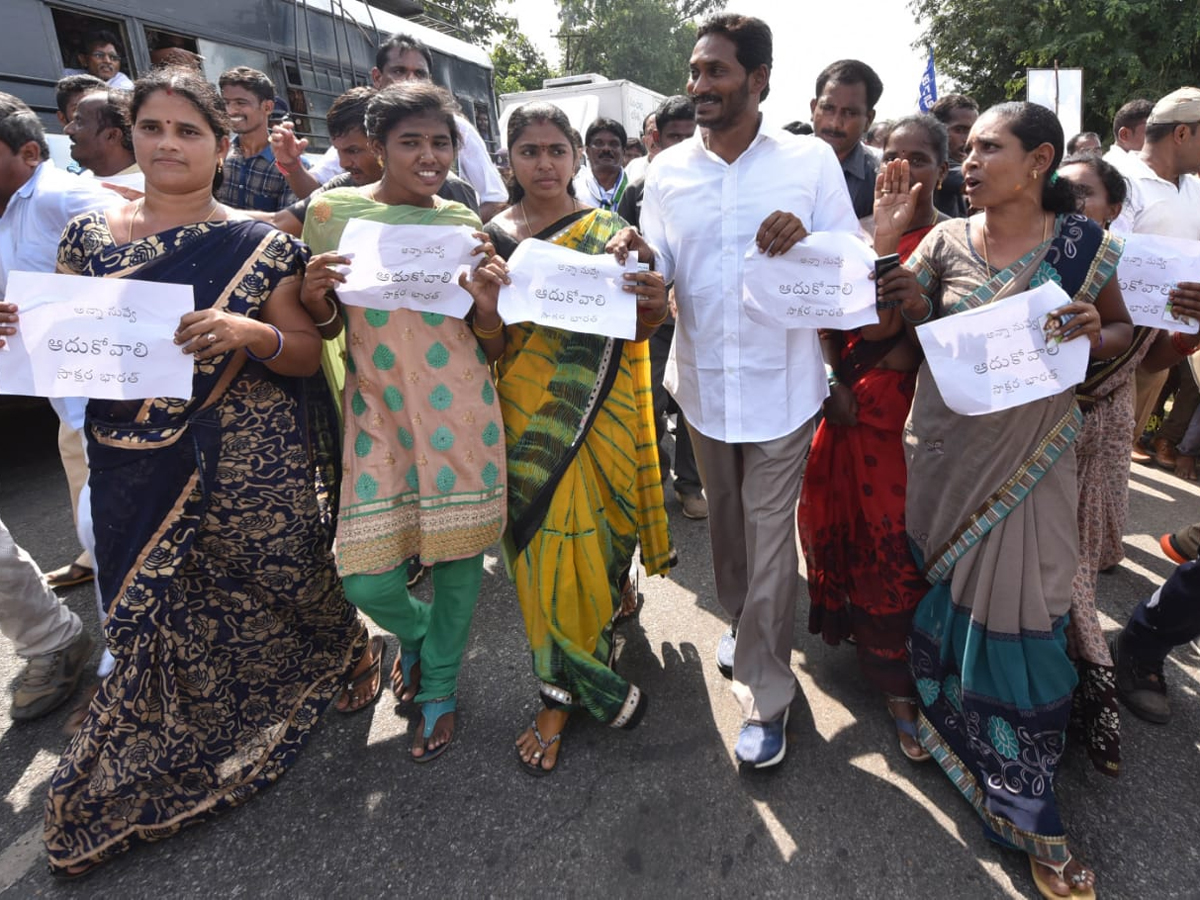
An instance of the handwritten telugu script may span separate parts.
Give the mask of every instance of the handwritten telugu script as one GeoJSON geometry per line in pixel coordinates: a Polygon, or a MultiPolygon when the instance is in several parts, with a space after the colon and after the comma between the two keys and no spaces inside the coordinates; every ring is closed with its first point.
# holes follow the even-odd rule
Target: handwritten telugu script
{"type": "Polygon", "coordinates": [[[425,312],[434,312],[461,318],[470,310],[473,301],[469,293],[458,285],[459,275],[470,271],[482,257],[470,255],[480,242],[468,226],[391,225],[352,218],[345,226],[337,251],[353,258],[345,273],[347,281],[336,290],[342,302],[348,305],[384,310],[408,309],[425,312]]]}
{"type": "Polygon", "coordinates": [[[1060,343],[1044,338],[1049,313],[1071,302],[1059,285],[1050,282],[1033,289],[973,310],[935,320],[917,328],[917,334],[939,391],[950,409],[963,415],[979,415],[1004,410],[1061,393],[1083,380],[1090,351],[1089,341],[1084,337],[1060,343]]]}
{"type": "Polygon", "coordinates": [[[6,300],[19,306],[18,334],[8,340],[11,352],[0,355],[0,393],[52,397],[81,397],[103,399],[136,399],[191,396],[193,361],[173,341],[180,317],[194,309],[192,287],[126,279],[103,279],[45,273],[15,272],[9,276],[6,300]]]}
{"type": "Polygon", "coordinates": [[[1184,317],[1176,319],[1168,305],[1170,291],[1180,282],[1200,282],[1200,242],[1148,234],[1125,234],[1125,249],[1118,266],[1117,279],[1133,324],[1195,334],[1200,331],[1200,322],[1184,317]]]}
{"type": "Polygon", "coordinates": [[[508,262],[512,284],[501,287],[498,310],[505,323],[528,321],[572,331],[633,340],[636,335],[637,316],[636,296],[623,290],[625,272],[637,271],[636,258],[631,254],[623,267],[611,254],[589,255],[544,241],[526,240],[521,243],[508,262]]]}
{"type": "Polygon", "coordinates": [[[743,279],[743,300],[748,317],[761,324],[789,328],[821,328],[847,330],[878,322],[874,282],[871,278],[875,255],[861,240],[851,233],[826,232],[811,234],[780,257],[769,257],[761,253],[753,242],[746,252],[743,279]]]}

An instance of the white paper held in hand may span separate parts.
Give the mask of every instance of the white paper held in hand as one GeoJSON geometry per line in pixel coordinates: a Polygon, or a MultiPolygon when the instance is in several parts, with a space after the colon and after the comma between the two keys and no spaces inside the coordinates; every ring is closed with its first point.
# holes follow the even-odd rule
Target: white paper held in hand
{"type": "Polygon", "coordinates": [[[812,233],[782,255],[771,257],[761,253],[753,240],[745,253],[742,299],[749,317],[760,324],[785,328],[820,328],[847,330],[878,323],[875,286],[873,278],[875,253],[853,234],[838,232],[812,233]]]}
{"type": "Polygon", "coordinates": [[[1200,282],[1200,241],[1145,234],[1124,234],[1125,246],[1116,277],[1133,324],[1193,334],[1200,332],[1200,322],[1184,317],[1177,320],[1167,308],[1170,291],[1178,282],[1200,282]]]}
{"type": "Polygon", "coordinates": [[[181,317],[194,310],[192,286],[124,279],[15,271],[9,275],[5,301],[18,305],[18,334],[7,340],[12,352],[0,354],[0,393],[48,397],[79,397],[116,400],[157,397],[188,398],[192,393],[193,356],[184,354],[173,338],[181,317]]]}
{"type": "Polygon", "coordinates": [[[637,272],[637,257],[631,253],[623,266],[610,254],[587,254],[542,240],[526,240],[521,242],[508,261],[511,283],[500,288],[498,312],[505,323],[527,321],[571,331],[634,340],[637,329],[637,297],[623,289],[625,272],[637,272]]]}
{"type": "Polygon", "coordinates": [[[338,297],[346,305],[391,311],[401,309],[438,313],[460,318],[465,316],[473,304],[472,296],[457,283],[459,275],[470,271],[483,257],[470,255],[480,242],[469,226],[393,225],[353,218],[346,225],[338,245],[338,254],[352,256],[352,263],[342,270],[348,280],[336,289],[338,297]]]}
{"type": "Polygon", "coordinates": [[[1081,337],[1059,343],[1045,340],[1047,314],[1070,303],[1068,295],[1055,282],[1047,282],[1035,288],[966,312],[945,317],[919,326],[916,331],[934,379],[948,407],[958,414],[972,416],[1005,410],[1061,393],[1084,380],[1091,348],[1088,338],[1081,337]]]}

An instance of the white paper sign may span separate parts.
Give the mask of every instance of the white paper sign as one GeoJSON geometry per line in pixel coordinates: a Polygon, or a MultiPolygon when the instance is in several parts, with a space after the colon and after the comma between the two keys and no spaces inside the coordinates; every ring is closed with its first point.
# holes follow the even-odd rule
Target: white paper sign
{"type": "Polygon", "coordinates": [[[948,407],[958,414],[973,416],[1004,410],[1055,395],[1083,381],[1091,348],[1088,340],[1083,337],[1059,343],[1045,341],[1044,330],[1047,314],[1071,302],[1069,297],[1056,283],[1048,282],[1038,287],[979,308],[920,325],[916,331],[935,381],[948,407]]]}
{"type": "Polygon", "coordinates": [[[748,317],[761,324],[787,328],[820,328],[847,330],[878,323],[875,284],[870,277],[874,270],[875,257],[873,251],[854,235],[847,233],[812,233],[781,256],[768,257],[752,242],[746,252],[743,274],[743,299],[748,317]]]}
{"type": "Polygon", "coordinates": [[[1118,266],[1117,279],[1133,324],[1194,334],[1200,331],[1200,322],[1186,318],[1175,319],[1166,308],[1169,292],[1179,282],[1200,282],[1200,241],[1145,234],[1129,234],[1125,237],[1125,249],[1118,266]]]}
{"type": "Polygon", "coordinates": [[[6,301],[17,305],[19,315],[18,334],[7,340],[12,352],[0,355],[0,393],[44,397],[81,397],[113,400],[158,397],[189,398],[192,394],[193,358],[173,342],[181,316],[194,310],[193,288],[189,285],[18,271],[9,274],[6,301]]]}
{"type": "Polygon", "coordinates": [[[623,267],[612,254],[587,254],[545,241],[526,240],[521,242],[508,262],[511,284],[500,288],[498,311],[505,323],[527,321],[571,331],[634,340],[637,328],[637,297],[623,290],[625,273],[638,271],[636,256],[630,253],[623,267]]]}
{"type": "Polygon", "coordinates": [[[407,309],[442,314],[460,318],[466,315],[473,303],[471,295],[457,284],[459,275],[470,271],[481,258],[470,255],[480,242],[470,227],[461,226],[392,225],[353,218],[347,223],[338,246],[338,254],[352,256],[352,263],[344,272],[348,281],[336,289],[339,299],[347,305],[383,310],[407,309]]]}

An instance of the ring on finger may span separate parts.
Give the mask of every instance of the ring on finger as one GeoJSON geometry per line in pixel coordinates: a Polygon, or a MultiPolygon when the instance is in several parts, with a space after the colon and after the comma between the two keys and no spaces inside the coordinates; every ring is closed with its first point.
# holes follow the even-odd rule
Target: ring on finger
{"type": "Polygon", "coordinates": [[[217,341],[217,335],[211,332],[206,335],[206,339],[209,343],[213,343],[217,341]]]}

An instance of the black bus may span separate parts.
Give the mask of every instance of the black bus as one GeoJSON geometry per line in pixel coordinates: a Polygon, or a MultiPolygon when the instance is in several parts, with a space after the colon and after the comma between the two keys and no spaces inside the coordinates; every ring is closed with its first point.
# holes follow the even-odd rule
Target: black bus
{"type": "Polygon", "coordinates": [[[75,68],[85,35],[96,30],[110,31],[118,40],[122,72],[134,79],[175,47],[200,55],[205,76],[214,82],[224,69],[241,64],[266,72],[288,104],[297,132],[310,138],[310,150],[323,150],[329,145],[323,117],[334,98],[352,86],[368,84],[376,47],[392,33],[405,32],[429,45],[434,59],[433,81],[450,90],[492,151],[497,149],[498,122],[490,58],[485,50],[403,16],[421,14],[421,4],[415,0],[376,0],[371,5],[350,0],[67,0],[3,0],[4,24],[0,31],[0,90],[18,96],[40,114],[50,134],[61,130],[55,115],[54,85],[67,68],[75,68]]]}

